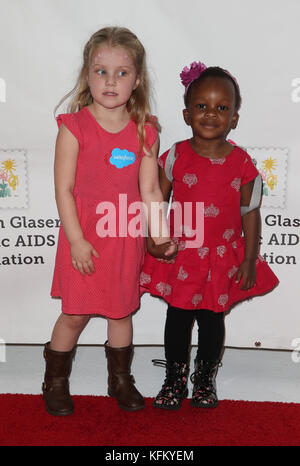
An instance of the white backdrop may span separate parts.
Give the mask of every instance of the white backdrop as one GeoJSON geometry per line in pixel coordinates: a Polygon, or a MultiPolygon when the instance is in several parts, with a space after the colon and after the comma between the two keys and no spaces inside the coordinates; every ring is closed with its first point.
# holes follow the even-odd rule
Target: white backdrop
{"type": "MultiPolygon", "coordinates": [[[[73,87],[80,65],[83,46],[93,32],[107,25],[126,26],[134,31],[145,45],[153,87],[153,111],[159,118],[163,128],[161,136],[161,151],[166,150],[174,141],[188,137],[190,133],[182,120],[183,91],[179,78],[180,69],[196,60],[229,69],[239,80],[243,99],[239,125],[230,137],[253,154],[266,181],[264,205],[262,209],[263,227],[262,252],[280,280],[280,286],[271,294],[240,304],[226,318],[226,346],[292,349],[294,340],[300,337],[299,296],[299,196],[300,152],[299,119],[300,106],[299,29],[300,3],[296,0],[253,0],[249,3],[233,0],[208,2],[200,0],[134,0],[107,2],[100,0],[0,0],[0,40],[1,46],[0,83],[0,336],[6,343],[41,343],[49,339],[53,325],[60,312],[60,301],[49,298],[57,238],[57,212],[54,198],[53,179],[54,146],[57,129],[52,110],[62,96],[73,87]]],[[[146,294],[134,319],[136,344],[162,344],[166,304],[146,294]]],[[[79,343],[103,344],[106,338],[106,321],[101,318],[93,318],[81,337],[79,343]]]]}

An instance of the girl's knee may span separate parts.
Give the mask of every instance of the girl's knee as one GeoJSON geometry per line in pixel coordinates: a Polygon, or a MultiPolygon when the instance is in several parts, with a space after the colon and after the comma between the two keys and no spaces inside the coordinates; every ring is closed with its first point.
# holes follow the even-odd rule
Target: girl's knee
{"type": "Polygon", "coordinates": [[[89,319],[89,316],[73,315],[66,315],[65,313],[64,318],[64,319],[68,326],[74,328],[80,328],[84,327],[87,323],[89,319]]]}
{"type": "Polygon", "coordinates": [[[129,327],[132,323],[132,316],[130,315],[123,318],[118,319],[114,319],[108,318],[107,321],[109,327],[120,327],[129,325],[129,327]]]}

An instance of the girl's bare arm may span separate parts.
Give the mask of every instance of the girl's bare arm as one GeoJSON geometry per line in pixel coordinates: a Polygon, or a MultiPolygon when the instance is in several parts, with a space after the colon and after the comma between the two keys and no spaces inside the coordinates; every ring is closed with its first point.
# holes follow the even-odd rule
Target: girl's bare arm
{"type": "Polygon", "coordinates": [[[64,125],[61,125],[57,138],[55,152],[54,174],[55,184],[55,194],[57,206],[62,226],[70,245],[72,262],[73,266],[82,273],[92,273],[94,270],[94,265],[91,258],[91,254],[98,258],[97,252],[89,242],[85,240],[78,217],[73,193],[76,171],[79,146],[77,139],[74,136],[64,125]]]}

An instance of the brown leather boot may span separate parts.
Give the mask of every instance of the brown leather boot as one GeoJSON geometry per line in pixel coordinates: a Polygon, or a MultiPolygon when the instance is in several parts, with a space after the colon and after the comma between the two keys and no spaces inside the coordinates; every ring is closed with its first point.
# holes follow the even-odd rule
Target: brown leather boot
{"type": "Polygon", "coordinates": [[[108,375],[108,394],[116,399],[121,408],[127,411],[134,411],[142,409],[145,407],[145,402],[142,396],[134,386],[135,381],[132,375],[130,375],[130,368],[133,355],[133,344],[127,347],[117,348],[112,348],[108,346],[108,342],[105,342],[105,351],[107,359],[108,375]]]}
{"type": "Polygon", "coordinates": [[[72,361],[74,357],[76,346],[70,352],[63,352],[55,351],[50,349],[50,342],[45,344],[44,351],[44,356],[46,363],[46,368],[44,381],[42,385],[43,397],[46,409],[49,414],[57,416],[63,416],[73,414],[74,410],[74,406],[69,391],[69,378],[72,366],[72,361]]]}

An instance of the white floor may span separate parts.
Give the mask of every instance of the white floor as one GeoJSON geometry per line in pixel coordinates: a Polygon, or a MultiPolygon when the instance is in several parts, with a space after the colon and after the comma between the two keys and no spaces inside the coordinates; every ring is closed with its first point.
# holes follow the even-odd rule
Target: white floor
{"type": "MultiPolygon", "coordinates": [[[[217,380],[218,395],[220,399],[290,402],[300,403],[300,362],[288,351],[280,351],[256,349],[246,349],[226,348],[223,357],[223,365],[219,370],[217,380]]],[[[42,345],[7,345],[0,356],[0,393],[13,393],[40,394],[44,370],[43,349],[42,345]]],[[[71,377],[71,393],[77,395],[106,395],[107,388],[106,384],[107,378],[106,362],[103,346],[83,346],[78,346],[71,377]]],[[[164,368],[153,366],[151,360],[155,358],[164,359],[163,346],[136,346],[132,369],[138,389],[146,396],[154,397],[160,388],[164,378],[164,368]]],[[[196,350],[193,346],[191,359],[192,361],[196,350]]]]}

